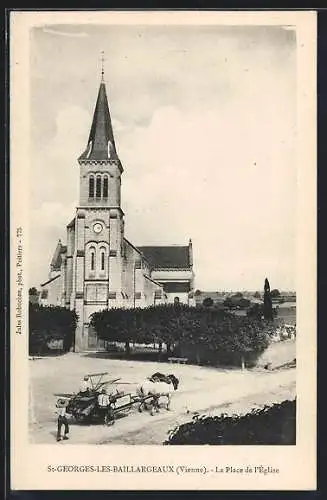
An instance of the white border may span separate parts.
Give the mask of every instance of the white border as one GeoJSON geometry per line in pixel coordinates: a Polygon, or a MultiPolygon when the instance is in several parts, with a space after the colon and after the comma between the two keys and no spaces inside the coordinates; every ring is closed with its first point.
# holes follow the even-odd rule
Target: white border
{"type": "Polygon", "coordinates": [[[74,12],[12,12],[10,27],[11,66],[10,151],[11,279],[11,397],[12,401],[11,434],[11,488],[16,489],[75,489],[136,490],[140,489],[265,490],[296,490],[315,489],[316,485],[316,63],[316,13],[307,11],[268,12],[74,12]],[[28,283],[28,243],[29,223],[26,210],[29,190],[29,169],[33,167],[29,152],[29,35],[30,28],[39,25],[56,24],[151,24],[290,25],[296,29],[298,45],[298,74],[298,182],[297,257],[297,359],[298,365],[297,388],[298,394],[297,445],[288,447],[197,447],[111,446],[73,445],[59,448],[55,445],[32,445],[28,443],[28,415],[27,296],[27,288],[25,292],[23,326],[23,335],[16,334],[14,316],[17,293],[15,264],[17,251],[16,228],[21,226],[23,230],[24,260],[24,278],[28,283]],[[206,475],[168,476],[157,474],[92,474],[84,473],[50,474],[45,470],[51,456],[51,463],[84,464],[135,463],[168,464],[173,465],[184,463],[196,467],[207,464],[262,464],[280,468],[280,474],[264,476],[206,475]]]}

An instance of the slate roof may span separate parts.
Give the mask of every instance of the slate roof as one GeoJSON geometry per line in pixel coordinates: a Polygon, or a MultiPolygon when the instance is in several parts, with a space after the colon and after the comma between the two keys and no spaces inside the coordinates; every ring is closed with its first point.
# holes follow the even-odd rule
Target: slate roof
{"type": "Polygon", "coordinates": [[[139,247],[134,246],[129,240],[126,240],[128,239],[124,237],[124,240],[125,244],[129,245],[130,246],[140,254],[142,253],[139,248],[139,247]]]}
{"type": "Polygon", "coordinates": [[[192,267],[190,262],[189,255],[189,246],[174,246],[139,246],[138,248],[142,253],[153,269],[183,269],[192,267]]]}
{"type": "Polygon", "coordinates": [[[163,289],[163,285],[155,280],[152,279],[152,278],[145,274],[143,274],[144,278],[159,286],[163,289]]]}
{"type": "Polygon", "coordinates": [[[51,270],[56,271],[60,271],[61,267],[61,261],[62,263],[61,255],[67,252],[67,246],[62,244],[60,240],[59,241],[50,264],[51,270]]]}
{"type": "Polygon", "coordinates": [[[107,97],[105,83],[102,81],[100,85],[97,99],[87,146],[86,150],[82,154],[79,158],[79,160],[105,160],[114,159],[118,160],[111,121],[107,97]]]}
{"type": "Polygon", "coordinates": [[[75,225],[75,216],[66,227],[68,228],[76,226],[75,225]]]}

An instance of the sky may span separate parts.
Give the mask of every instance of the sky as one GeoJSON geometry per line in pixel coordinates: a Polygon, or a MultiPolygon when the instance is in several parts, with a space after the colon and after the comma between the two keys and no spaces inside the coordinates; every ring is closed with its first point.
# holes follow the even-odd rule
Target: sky
{"type": "Polygon", "coordinates": [[[74,216],[79,194],[79,167],[77,159],[86,146],[101,76],[101,50],[105,53],[104,71],[117,151],[124,168],[122,179],[122,208],[125,213],[125,235],[134,245],[187,244],[192,237],[194,256],[195,287],[202,290],[261,290],[267,276],[272,287],[286,290],[295,289],[296,185],[296,37],[294,31],[274,26],[123,26],[49,25],[32,29],[30,35],[30,56],[31,166],[30,175],[29,286],[38,286],[48,278],[49,264],[59,238],[66,243],[66,226],[74,216]]]}

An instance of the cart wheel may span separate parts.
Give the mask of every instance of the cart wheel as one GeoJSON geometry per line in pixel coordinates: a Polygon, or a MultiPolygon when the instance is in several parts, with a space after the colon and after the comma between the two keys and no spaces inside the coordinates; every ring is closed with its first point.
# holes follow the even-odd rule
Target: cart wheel
{"type": "Polygon", "coordinates": [[[110,426],[114,425],[115,421],[114,411],[109,411],[105,414],[104,421],[105,425],[110,426]]]}

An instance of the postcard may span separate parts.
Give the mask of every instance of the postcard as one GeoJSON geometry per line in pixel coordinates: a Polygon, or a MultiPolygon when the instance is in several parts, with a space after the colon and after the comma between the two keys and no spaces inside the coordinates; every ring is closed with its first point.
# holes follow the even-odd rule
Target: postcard
{"type": "Polygon", "coordinates": [[[11,11],[10,30],[10,146],[11,348],[11,489],[22,490],[315,490],[316,482],[316,13],[307,11],[215,11],[59,11],[11,11]]]}

